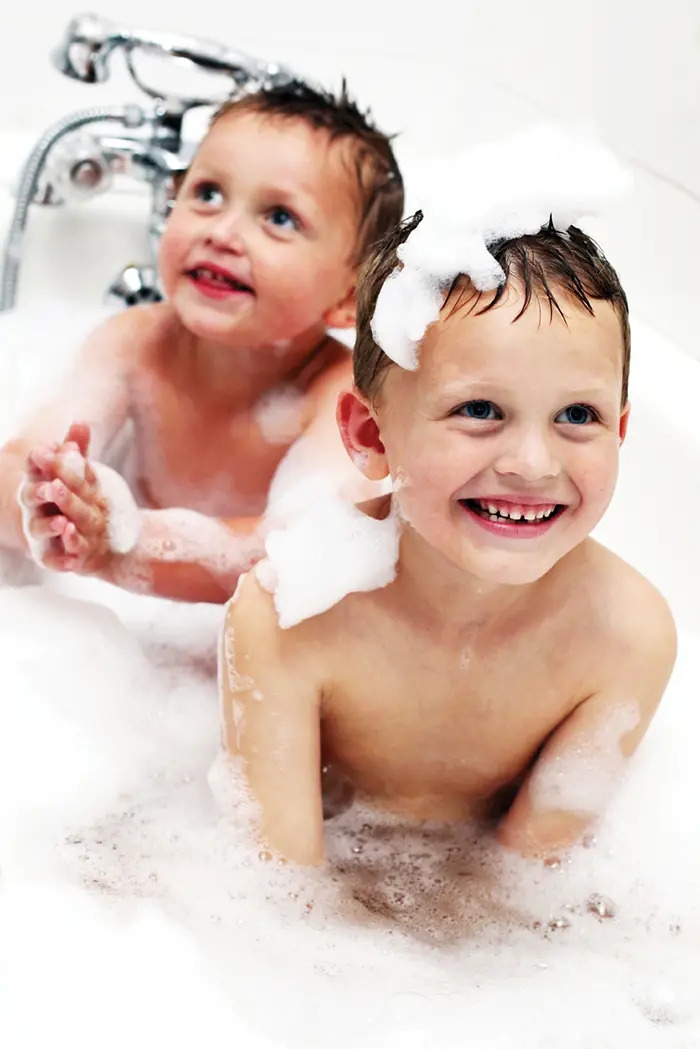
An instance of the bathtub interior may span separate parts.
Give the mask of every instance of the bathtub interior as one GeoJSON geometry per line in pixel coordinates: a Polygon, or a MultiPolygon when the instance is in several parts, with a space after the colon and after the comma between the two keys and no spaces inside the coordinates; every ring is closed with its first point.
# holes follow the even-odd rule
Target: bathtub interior
{"type": "MultiPolygon", "coordinates": [[[[666,699],[593,843],[551,870],[513,861],[465,828],[428,849],[422,833],[367,813],[350,812],[328,829],[330,867],[322,876],[277,866],[251,850],[241,809],[227,793],[225,770],[215,764],[218,740],[214,653],[222,610],[135,597],[93,581],[41,575],[30,566],[14,567],[15,586],[0,586],[0,656],[4,682],[0,712],[0,1025],[4,1044],[35,1048],[70,1036],[72,1046],[132,1044],[215,1045],[224,1037],[252,1049],[258,1047],[491,1047],[679,1046],[700,1041],[700,1002],[696,977],[700,944],[699,853],[694,814],[700,779],[694,748],[700,619],[696,597],[700,435],[693,409],[700,395],[700,366],[643,324],[633,324],[632,416],[617,495],[597,535],[651,578],[670,600],[681,631],[680,656],[666,699]],[[614,902],[616,917],[599,919],[586,902],[596,893],[614,902]]],[[[69,281],[56,301],[55,268],[91,269],[67,226],[62,241],[46,232],[48,257],[27,270],[21,310],[0,319],[0,437],[36,395],[38,376],[50,388],[79,335],[101,310],[69,281]]],[[[117,246],[130,239],[129,208],[105,221],[117,246]]]]}

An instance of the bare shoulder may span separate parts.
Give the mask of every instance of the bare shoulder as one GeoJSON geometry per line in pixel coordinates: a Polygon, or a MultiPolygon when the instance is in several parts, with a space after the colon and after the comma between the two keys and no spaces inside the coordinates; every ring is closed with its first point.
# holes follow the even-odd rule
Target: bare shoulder
{"type": "Polygon", "coordinates": [[[661,695],[675,662],[677,643],[675,623],[667,601],[655,586],[644,576],[621,558],[598,543],[592,543],[588,556],[588,565],[591,570],[590,579],[599,596],[603,616],[599,620],[605,628],[606,645],[617,671],[621,676],[647,683],[649,693],[661,695]]]}
{"type": "MultiPolygon", "coordinates": [[[[237,656],[255,660],[265,660],[268,664],[283,663],[289,672],[308,663],[309,654],[318,650],[319,637],[316,623],[311,619],[290,628],[281,628],[273,594],[261,584],[256,569],[252,569],[241,578],[233,598],[229,602],[226,609],[224,628],[226,633],[235,634],[237,656]]],[[[264,561],[258,570],[264,571],[265,565],[264,561]]]]}
{"type": "Polygon", "coordinates": [[[83,362],[103,365],[108,362],[118,367],[127,367],[134,364],[147,355],[151,346],[159,339],[172,323],[172,311],[166,303],[154,303],[130,307],[109,317],[93,330],[84,345],[82,353],[83,362]]]}
{"type": "Polygon", "coordinates": [[[237,638],[255,645],[275,642],[280,632],[279,624],[272,594],[262,587],[253,568],[252,569],[240,577],[236,590],[226,606],[224,625],[225,631],[235,631],[237,638]]]}
{"type": "Polygon", "coordinates": [[[353,380],[352,355],[347,346],[334,339],[330,339],[323,353],[323,357],[318,370],[310,381],[307,391],[307,399],[313,412],[317,411],[330,400],[334,409],[338,394],[342,389],[352,388],[353,380]]]}

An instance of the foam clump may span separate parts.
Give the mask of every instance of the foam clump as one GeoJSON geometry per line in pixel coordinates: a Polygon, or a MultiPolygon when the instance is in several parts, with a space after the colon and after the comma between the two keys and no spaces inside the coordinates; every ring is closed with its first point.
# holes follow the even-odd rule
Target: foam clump
{"type": "Polygon", "coordinates": [[[417,346],[429,324],[437,319],[445,290],[456,276],[464,273],[479,292],[494,289],[504,282],[504,273],[489,249],[495,242],[537,232],[551,220],[557,230],[563,230],[584,217],[595,214],[629,188],[630,178],[612,152],[591,137],[556,127],[541,126],[517,134],[503,141],[483,144],[449,158],[433,161],[424,169],[416,199],[424,217],[396,252],[402,265],[388,279],[379,294],[372,324],[373,336],[387,355],[397,364],[412,371],[418,366],[417,346]]]}
{"type": "Polygon", "coordinates": [[[581,740],[574,751],[541,760],[530,779],[530,793],[533,805],[537,808],[547,810],[565,810],[594,815],[603,810],[624,772],[627,761],[621,749],[622,738],[635,729],[640,719],[639,709],[636,703],[631,702],[609,712],[606,722],[593,734],[581,740]]]}
{"type": "Polygon", "coordinates": [[[384,520],[376,520],[332,493],[322,490],[323,494],[303,511],[297,506],[282,528],[272,528],[265,540],[266,559],[256,566],[256,574],[262,586],[272,592],[281,628],[288,628],[329,609],[350,593],[378,589],[393,581],[398,553],[398,521],[392,512],[384,520]]]}
{"type": "Polygon", "coordinates": [[[139,536],[140,526],[139,509],[128,485],[122,476],[110,467],[100,463],[93,463],[93,468],[98,480],[101,493],[107,504],[108,510],[108,521],[107,528],[110,547],[115,553],[124,554],[130,552],[136,544],[139,536]]]}

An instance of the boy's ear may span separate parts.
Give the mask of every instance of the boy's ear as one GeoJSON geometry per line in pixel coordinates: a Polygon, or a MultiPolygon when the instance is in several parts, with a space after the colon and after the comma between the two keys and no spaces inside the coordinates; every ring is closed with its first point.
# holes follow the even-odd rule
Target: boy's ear
{"type": "Polygon", "coordinates": [[[344,329],[355,327],[356,321],[356,286],[354,282],[347,291],[344,297],[332,307],[325,311],[323,315],[323,320],[327,328],[344,329]]]}
{"type": "Polygon", "coordinates": [[[630,403],[628,400],[621,414],[619,424],[619,435],[620,445],[624,442],[626,435],[629,421],[630,411],[630,403]]]}
{"type": "Polygon", "coordinates": [[[345,448],[354,464],[371,481],[383,480],[389,473],[384,446],[381,440],[378,424],[372,408],[362,395],[355,390],[340,393],[337,400],[336,419],[345,448]]]}

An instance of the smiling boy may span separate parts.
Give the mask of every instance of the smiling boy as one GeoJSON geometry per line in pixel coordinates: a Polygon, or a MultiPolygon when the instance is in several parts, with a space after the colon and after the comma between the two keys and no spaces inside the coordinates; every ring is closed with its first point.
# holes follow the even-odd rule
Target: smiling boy
{"type": "Polygon", "coordinates": [[[337,393],[351,375],[350,353],[328,330],[354,327],[356,274],[371,245],[397,224],[403,211],[403,186],[389,138],[376,129],[343,91],[337,97],[296,81],[225,104],[216,114],[181,185],[160,243],[159,268],[166,301],[132,308],[108,319],[88,340],[65,383],[0,451],[0,546],[31,551],[44,567],[94,574],[125,587],[188,600],[226,601],[240,574],[263,549],[256,533],[276,470],[291,447],[302,441],[311,470],[355,481],[333,421],[337,393]],[[133,523],[131,544],[114,541],[114,506],[85,456],[102,461],[125,433],[130,439],[123,472],[141,509],[133,523]],[[16,496],[21,482],[24,528],[16,496]]]}
{"type": "Polygon", "coordinates": [[[394,579],[377,590],[349,594],[329,609],[282,631],[273,597],[261,584],[266,575],[248,574],[228,610],[222,653],[222,696],[227,747],[242,758],[249,784],[260,804],[262,838],[290,859],[314,865],[323,859],[321,764],[336,766],[360,794],[381,807],[419,819],[460,820],[497,817],[500,842],[527,855],[547,857],[573,844],[602,811],[661,698],[675,658],[675,632],[668,606],[647,580],[589,536],[613,494],[628,417],[629,331],[627,302],[616,273],[593,242],[575,226],[559,231],[551,222],[537,232],[488,245],[505,278],[495,291],[479,292],[464,273],[453,280],[437,319],[420,339],[418,368],[398,368],[380,347],[371,328],[378,294],[399,265],[398,250],[420,223],[419,214],[379,247],[361,278],[353,390],[340,396],[337,415],[345,446],[367,478],[393,480],[393,493],[361,508],[373,518],[397,520],[399,550],[394,579]]]}

